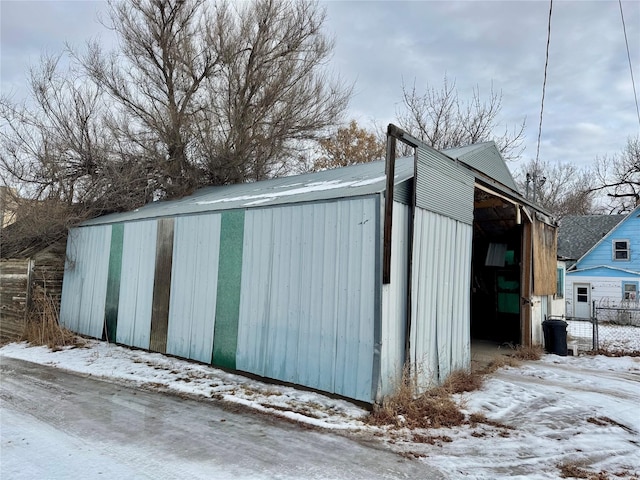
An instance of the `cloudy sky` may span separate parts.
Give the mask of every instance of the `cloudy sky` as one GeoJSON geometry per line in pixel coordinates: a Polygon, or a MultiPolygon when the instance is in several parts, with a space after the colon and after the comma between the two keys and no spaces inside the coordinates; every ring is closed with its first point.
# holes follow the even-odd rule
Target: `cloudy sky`
{"type": "MultiPolygon", "coordinates": [[[[354,84],[354,94],[348,116],[368,126],[393,122],[400,105],[403,81],[421,91],[428,85],[441,86],[445,74],[456,83],[461,98],[470,98],[474,86],[487,96],[492,86],[503,94],[502,124],[514,126],[526,118],[525,160],[535,157],[542,89],[549,8],[549,1],[478,1],[352,2],[325,2],[328,15],[326,29],[337,41],[331,68],[346,81],[354,84]]],[[[640,134],[640,127],[629,68],[619,2],[609,1],[555,1],[553,7],[550,48],[540,158],[553,162],[569,162],[584,166],[591,164],[596,156],[615,154],[624,146],[628,137],[640,134]]],[[[29,65],[36,65],[41,51],[61,52],[65,41],[81,46],[85,39],[99,37],[108,45],[114,41],[109,32],[97,22],[97,16],[106,9],[101,1],[20,1],[3,0],[0,4],[1,62],[1,92],[19,95],[22,91],[29,65]]],[[[640,1],[622,1],[636,89],[640,95],[640,1]]]]}

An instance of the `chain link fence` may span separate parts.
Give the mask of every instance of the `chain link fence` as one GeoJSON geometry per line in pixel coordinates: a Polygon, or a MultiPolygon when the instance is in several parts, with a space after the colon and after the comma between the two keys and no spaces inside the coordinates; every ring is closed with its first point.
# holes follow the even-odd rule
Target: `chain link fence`
{"type": "Polygon", "coordinates": [[[593,318],[587,318],[567,317],[567,341],[570,350],[573,350],[572,345],[579,351],[603,351],[614,354],[640,354],[640,308],[636,307],[637,303],[618,306],[619,307],[598,306],[593,302],[593,318]]]}
{"type": "Polygon", "coordinates": [[[640,309],[635,301],[633,306],[630,304],[617,307],[594,306],[594,319],[597,330],[596,341],[597,350],[602,350],[614,353],[640,353],[640,309]]]}

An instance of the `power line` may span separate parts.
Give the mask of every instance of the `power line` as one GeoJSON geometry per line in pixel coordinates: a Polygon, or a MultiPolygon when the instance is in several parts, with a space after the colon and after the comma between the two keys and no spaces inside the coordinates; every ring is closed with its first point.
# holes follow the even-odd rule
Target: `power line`
{"type": "Polygon", "coordinates": [[[547,42],[546,47],[546,51],[544,71],[544,75],[542,93],[540,116],[539,127],[537,142],[536,159],[535,163],[538,164],[540,146],[543,115],[544,104],[546,85],[549,54],[550,37],[551,27],[551,23],[553,0],[550,0],[550,5],[548,23],[547,42]]]}
{"type": "Polygon", "coordinates": [[[621,0],[619,0],[619,5],[624,35],[630,71],[635,102],[638,119],[640,126],[640,109],[638,104],[638,100],[633,73],[631,60],[630,55],[625,22],[624,17],[621,0]]]}

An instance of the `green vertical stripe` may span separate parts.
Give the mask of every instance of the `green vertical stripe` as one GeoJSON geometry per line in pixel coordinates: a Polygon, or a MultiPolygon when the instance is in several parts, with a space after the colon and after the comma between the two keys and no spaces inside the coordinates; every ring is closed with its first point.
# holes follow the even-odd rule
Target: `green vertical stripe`
{"type": "Polygon", "coordinates": [[[105,308],[105,325],[103,335],[103,339],[113,342],[116,342],[116,336],[119,300],[121,272],[122,266],[123,235],[124,231],[124,224],[112,224],[107,286],[105,308]]]}
{"type": "Polygon", "coordinates": [[[212,364],[232,369],[236,369],[236,355],[240,302],[244,225],[244,210],[222,212],[217,289],[212,364]]]}

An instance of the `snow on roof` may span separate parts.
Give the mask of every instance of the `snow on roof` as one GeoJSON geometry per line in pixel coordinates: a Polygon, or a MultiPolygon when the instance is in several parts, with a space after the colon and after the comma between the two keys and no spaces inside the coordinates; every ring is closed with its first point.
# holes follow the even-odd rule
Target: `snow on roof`
{"type": "MultiPolygon", "coordinates": [[[[87,226],[160,217],[182,215],[252,207],[308,202],[368,195],[385,191],[385,161],[377,161],[368,163],[294,176],[277,178],[253,183],[208,187],[199,190],[189,196],[175,200],[153,202],[133,211],[108,215],[90,220],[81,224],[87,226]]],[[[413,176],[413,158],[401,158],[396,161],[395,179],[397,184],[405,181],[413,176]]]]}

